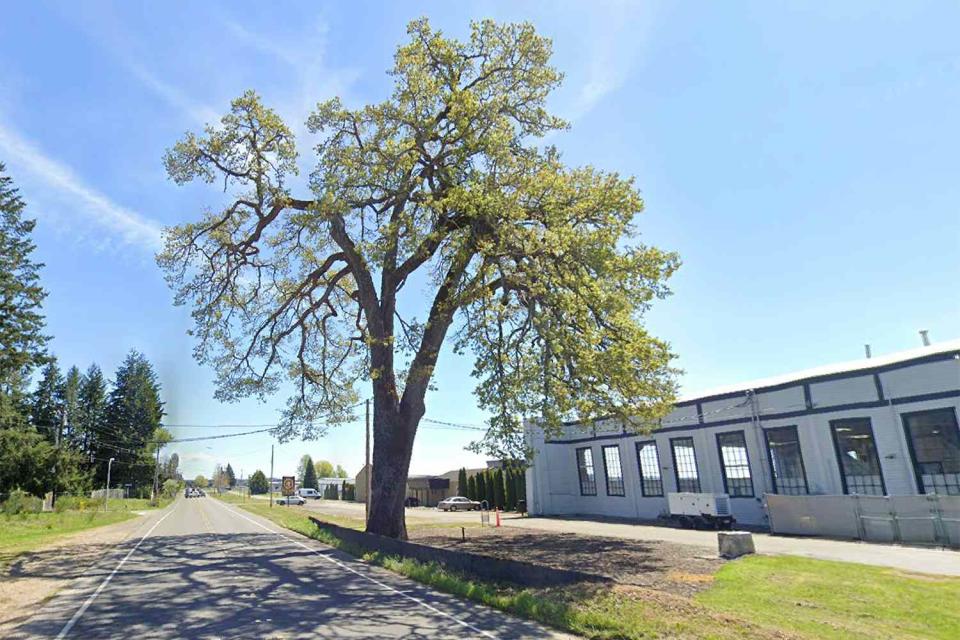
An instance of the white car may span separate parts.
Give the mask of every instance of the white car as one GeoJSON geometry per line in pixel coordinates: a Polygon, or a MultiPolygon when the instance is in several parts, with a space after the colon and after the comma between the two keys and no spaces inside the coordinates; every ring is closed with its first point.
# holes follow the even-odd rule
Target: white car
{"type": "Polygon", "coordinates": [[[481,510],[481,503],[461,496],[457,496],[448,498],[438,503],[437,508],[444,511],[460,511],[481,510]]]}
{"type": "Polygon", "coordinates": [[[277,504],[290,505],[295,505],[300,506],[305,504],[306,500],[302,497],[298,495],[292,495],[290,496],[282,496],[277,500],[277,504]]]}
{"type": "Polygon", "coordinates": [[[321,495],[316,489],[310,488],[301,488],[297,490],[297,495],[303,498],[315,499],[320,499],[321,495]]]}

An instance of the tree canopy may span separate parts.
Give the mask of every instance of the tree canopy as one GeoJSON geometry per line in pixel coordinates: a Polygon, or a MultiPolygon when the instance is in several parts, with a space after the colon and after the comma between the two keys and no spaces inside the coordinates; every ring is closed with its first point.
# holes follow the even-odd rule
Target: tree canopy
{"type": "Polygon", "coordinates": [[[249,494],[255,494],[253,495],[267,493],[270,487],[269,482],[264,473],[258,469],[250,477],[248,481],[249,494]]]}
{"type": "Polygon", "coordinates": [[[479,449],[516,458],[524,452],[520,416],[539,415],[548,429],[571,417],[589,420],[612,415],[625,421],[649,422],[665,413],[676,389],[669,347],[643,329],[642,316],[654,300],[669,294],[666,281],[678,265],[677,255],[637,242],[632,220],[644,205],[632,179],[590,167],[566,167],[558,150],[537,140],[568,125],[547,111],[546,101],[562,77],[549,63],[552,45],[528,24],[473,23],[467,40],[444,37],[424,19],[409,24],[409,42],[398,48],[393,69],[394,91],[386,101],[353,109],[334,98],[320,103],[306,124],[320,139],[307,195],[293,195],[300,155],[289,126],[251,90],[232,103],[230,113],[199,135],[187,134],[164,157],[168,173],[175,182],[214,181],[226,192],[222,205],[166,232],[166,248],[157,258],[176,294],[176,302],[192,307],[198,359],[216,369],[219,399],[272,395],[286,382],[292,387],[278,436],[314,438],[352,414],[358,379],[371,382],[374,404],[374,471],[370,529],[390,535],[403,535],[402,495],[414,439],[441,347],[449,336],[456,351],[473,353],[478,402],[494,416],[479,449]],[[428,300],[423,317],[401,315],[401,293],[428,300]]]}

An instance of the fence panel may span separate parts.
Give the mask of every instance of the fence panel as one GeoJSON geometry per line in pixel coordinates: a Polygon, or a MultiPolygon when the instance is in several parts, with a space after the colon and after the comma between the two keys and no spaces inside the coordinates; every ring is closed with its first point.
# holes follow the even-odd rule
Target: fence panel
{"type": "Polygon", "coordinates": [[[771,530],[775,533],[857,539],[871,542],[927,544],[960,547],[960,496],[927,495],[907,496],[788,496],[767,494],[765,498],[771,530]]]}

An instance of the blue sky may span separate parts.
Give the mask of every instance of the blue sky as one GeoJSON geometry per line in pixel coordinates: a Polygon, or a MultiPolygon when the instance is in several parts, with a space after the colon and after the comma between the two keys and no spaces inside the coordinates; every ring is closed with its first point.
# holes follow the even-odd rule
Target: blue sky
{"type": "MultiPolygon", "coordinates": [[[[951,2],[735,3],[590,2],[369,3],[259,2],[153,3],[17,3],[6,6],[0,28],[0,155],[39,222],[35,238],[49,295],[46,311],[53,349],[64,365],[97,362],[110,373],[130,347],[142,350],[158,366],[172,423],[272,423],[283,400],[220,405],[213,400],[212,373],[192,362],[188,310],[176,308],[152,259],[161,227],[194,218],[217,194],[201,186],[178,188],[165,177],[161,156],[182,134],[222,115],[232,98],[253,87],[301,134],[302,167],[310,168],[310,140],[302,123],[315,103],[338,94],[352,106],[382,100],[391,90],[386,70],[410,20],[424,14],[450,35],[466,35],[470,19],[528,20],[554,41],[555,63],[567,76],[550,105],[574,127],[552,138],[570,165],[587,164],[636,176],[647,210],[637,221],[645,242],[679,251],[685,264],[672,282],[675,294],[647,316],[651,331],[670,342],[679,357],[684,392],[860,357],[867,341],[877,354],[917,346],[917,329],[928,328],[935,340],[960,336],[960,158],[960,5],[951,2]]],[[[445,352],[438,371],[439,389],[428,398],[428,417],[478,425],[484,418],[473,400],[470,361],[445,352]]],[[[246,472],[269,466],[269,437],[253,436],[178,447],[187,474],[209,473],[216,461],[246,472]]],[[[341,464],[354,474],[363,462],[362,428],[359,423],[338,428],[322,440],[277,446],[276,473],[291,473],[303,452],[341,464]]],[[[411,472],[432,473],[483,461],[463,449],[472,433],[424,428],[418,437],[411,472]]],[[[212,430],[183,428],[177,435],[197,437],[212,430]]]]}

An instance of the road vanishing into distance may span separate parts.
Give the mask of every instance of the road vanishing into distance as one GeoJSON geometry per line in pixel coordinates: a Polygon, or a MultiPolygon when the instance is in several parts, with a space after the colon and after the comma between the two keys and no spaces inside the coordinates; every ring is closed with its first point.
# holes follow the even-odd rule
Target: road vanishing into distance
{"type": "Polygon", "coordinates": [[[281,530],[269,521],[212,498],[178,499],[169,507],[146,517],[136,533],[97,563],[82,578],[46,603],[14,633],[13,638],[279,638],[561,638],[566,636],[497,611],[441,593],[383,569],[369,565],[315,541],[281,530]]]}

